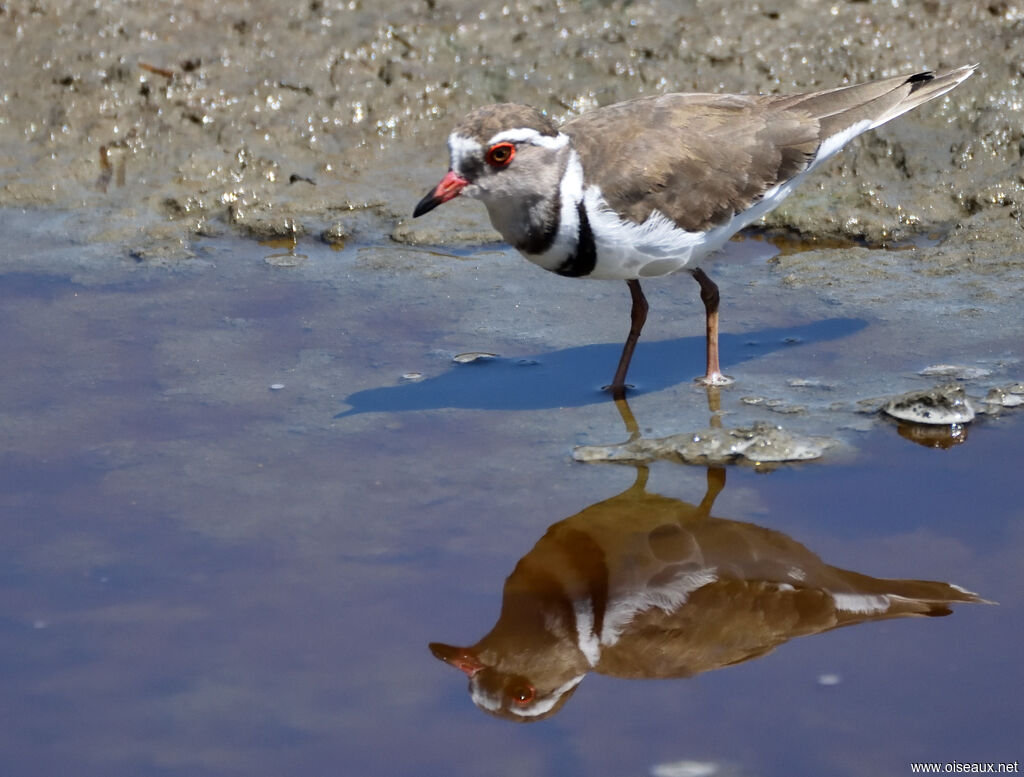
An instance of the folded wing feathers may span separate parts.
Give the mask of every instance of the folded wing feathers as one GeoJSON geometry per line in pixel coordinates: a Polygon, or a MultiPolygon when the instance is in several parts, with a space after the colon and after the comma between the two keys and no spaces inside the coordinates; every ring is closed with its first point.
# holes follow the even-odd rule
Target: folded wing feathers
{"type": "Polygon", "coordinates": [[[949,91],[975,72],[976,64],[937,73],[928,71],[801,95],[777,96],[685,95],[679,94],[641,98],[585,114],[562,127],[572,138],[585,168],[588,186],[599,179],[605,200],[624,218],[640,225],[656,210],[668,217],[676,226],[692,232],[725,223],[760,200],[768,193],[836,152],[851,139],[949,91]]]}
{"type": "Polygon", "coordinates": [[[826,140],[861,122],[868,121],[863,131],[877,127],[919,106],[948,92],[973,74],[978,65],[969,65],[936,74],[928,70],[909,76],[900,76],[803,95],[779,98],[776,106],[783,109],[797,108],[810,114],[819,121],[821,140],[826,140]]]}

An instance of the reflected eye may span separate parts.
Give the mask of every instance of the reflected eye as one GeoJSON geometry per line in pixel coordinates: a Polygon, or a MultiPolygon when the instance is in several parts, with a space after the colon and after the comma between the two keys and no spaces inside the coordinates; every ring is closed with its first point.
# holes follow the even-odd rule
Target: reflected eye
{"type": "Polygon", "coordinates": [[[504,142],[493,145],[487,152],[486,160],[492,167],[502,167],[508,165],[511,161],[515,154],[515,146],[511,143],[504,142]]]}
{"type": "Polygon", "coordinates": [[[512,701],[519,705],[524,705],[530,703],[533,699],[535,695],[535,690],[533,686],[526,684],[527,685],[518,686],[511,688],[509,694],[512,701]]]}

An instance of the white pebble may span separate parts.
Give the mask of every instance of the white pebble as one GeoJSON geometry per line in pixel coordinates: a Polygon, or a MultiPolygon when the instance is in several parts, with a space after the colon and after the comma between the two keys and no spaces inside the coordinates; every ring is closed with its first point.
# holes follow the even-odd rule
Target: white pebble
{"type": "Polygon", "coordinates": [[[946,364],[935,364],[924,368],[918,373],[923,376],[938,376],[951,377],[963,380],[972,380],[991,375],[990,369],[960,365],[946,364]]]}
{"type": "Polygon", "coordinates": [[[720,772],[718,764],[711,762],[706,762],[687,760],[657,764],[650,769],[651,777],[712,777],[720,772]]]}
{"type": "Polygon", "coordinates": [[[479,360],[497,358],[497,354],[485,352],[465,352],[457,355],[453,357],[453,361],[461,364],[470,363],[479,360]]]}

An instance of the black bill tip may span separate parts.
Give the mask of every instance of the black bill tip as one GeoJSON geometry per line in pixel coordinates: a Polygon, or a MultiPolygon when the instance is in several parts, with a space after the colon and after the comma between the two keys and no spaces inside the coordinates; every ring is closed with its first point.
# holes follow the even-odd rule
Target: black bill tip
{"type": "Polygon", "coordinates": [[[459,195],[463,188],[470,182],[450,169],[439,184],[418,203],[413,212],[413,218],[418,217],[432,210],[441,204],[459,195]]]}
{"type": "Polygon", "coordinates": [[[443,200],[435,194],[433,190],[421,199],[415,207],[412,216],[416,218],[429,212],[441,204],[443,200]]]}

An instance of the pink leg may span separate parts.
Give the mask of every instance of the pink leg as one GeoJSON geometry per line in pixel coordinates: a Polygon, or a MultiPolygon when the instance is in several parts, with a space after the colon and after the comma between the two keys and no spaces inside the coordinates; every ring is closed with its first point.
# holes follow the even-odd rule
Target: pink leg
{"type": "Polygon", "coordinates": [[[718,310],[720,298],[718,287],[701,269],[697,269],[690,271],[700,286],[700,295],[705,307],[706,315],[706,371],[704,376],[696,380],[701,383],[711,386],[720,386],[732,383],[732,379],[722,374],[719,363],[718,334],[718,310]]]}

